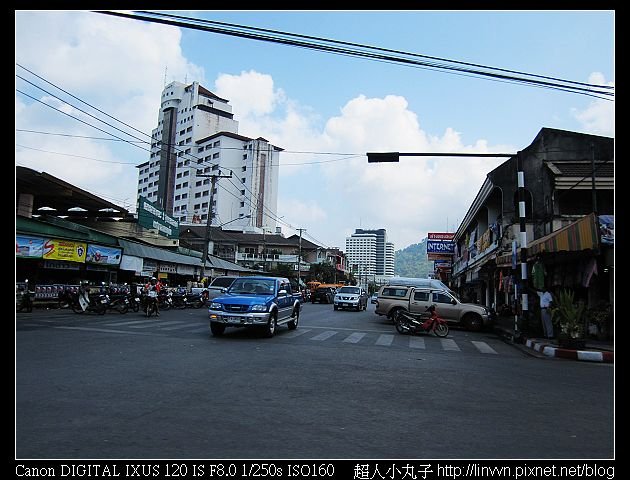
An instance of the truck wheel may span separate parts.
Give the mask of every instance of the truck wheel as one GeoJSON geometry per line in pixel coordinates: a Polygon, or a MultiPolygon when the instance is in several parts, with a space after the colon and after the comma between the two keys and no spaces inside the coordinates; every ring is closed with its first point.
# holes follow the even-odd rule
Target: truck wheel
{"type": "Polygon", "coordinates": [[[289,330],[294,330],[297,328],[299,321],[299,316],[300,314],[299,309],[294,309],[293,315],[293,319],[287,323],[289,330]]]}
{"type": "Polygon", "coordinates": [[[273,312],[275,313],[272,313],[267,324],[264,328],[264,335],[266,338],[270,338],[274,336],[277,325],[277,313],[273,312]]]}
{"type": "Polygon", "coordinates": [[[225,329],[225,325],[221,324],[217,322],[211,322],[210,325],[211,332],[213,336],[220,336],[224,333],[225,329]]]}
{"type": "Polygon", "coordinates": [[[480,316],[472,313],[468,313],[463,319],[465,327],[472,331],[477,331],[477,332],[482,330],[483,324],[482,320],[480,316]]]}

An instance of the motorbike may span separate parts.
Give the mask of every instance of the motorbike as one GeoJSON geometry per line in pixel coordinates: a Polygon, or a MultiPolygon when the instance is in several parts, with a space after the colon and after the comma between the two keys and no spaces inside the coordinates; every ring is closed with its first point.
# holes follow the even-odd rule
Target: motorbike
{"type": "Polygon", "coordinates": [[[157,314],[157,306],[159,301],[158,294],[157,290],[149,290],[146,294],[144,301],[143,310],[146,317],[150,317],[153,314],[157,314]]]}
{"type": "Polygon", "coordinates": [[[396,329],[399,333],[404,334],[433,333],[439,337],[446,337],[450,331],[446,321],[437,315],[435,305],[432,305],[427,308],[425,313],[418,314],[400,310],[396,314],[394,318],[396,329]]]}
{"type": "Polygon", "coordinates": [[[32,312],[33,306],[33,294],[35,293],[30,291],[28,285],[28,280],[26,280],[23,286],[20,285],[16,294],[16,311],[21,312],[23,311],[28,313],[32,312]]]}
{"type": "Polygon", "coordinates": [[[78,292],[74,295],[71,307],[75,313],[93,312],[101,315],[105,315],[109,302],[109,296],[105,294],[100,294],[90,295],[88,290],[84,288],[80,288],[78,292]]]}

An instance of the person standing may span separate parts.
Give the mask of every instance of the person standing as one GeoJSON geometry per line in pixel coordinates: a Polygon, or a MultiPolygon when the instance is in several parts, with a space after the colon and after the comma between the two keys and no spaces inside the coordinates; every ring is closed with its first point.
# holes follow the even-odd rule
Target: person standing
{"type": "Polygon", "coordinates": [[[548,288],[543,288],[543,290],[537,292],[539,297],[541,313],[541,317],[544,335],[548,339],[554,338],[553,326],[551,318],[551,308],[553,304],[553,297],[551,293],[548,288]]]}

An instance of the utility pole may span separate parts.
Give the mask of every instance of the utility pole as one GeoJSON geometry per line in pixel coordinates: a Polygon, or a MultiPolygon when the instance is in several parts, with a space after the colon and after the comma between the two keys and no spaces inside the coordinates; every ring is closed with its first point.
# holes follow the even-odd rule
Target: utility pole
{"type": "Polygon", "coordinates": [[[307,230],[302,228],[298,228],[297,230],[298,230],[300,234],[299,240],[299,244],[298,265],[298,288],[302,289],[301,288],[301,284],[300,286],[301,280],[301,258],[302,238],[302,232],[307,230]]]}
{"type": "Polygon", "coordinates": [[[197,175],[197,177],[205,177],[211,179],[211,187],[206,226],[204,234],[204,245],[201,263],[201,267],[200,280],[202,281],[205,276],[205,265],[208,255],[210,236],[210,227],[212,223],[213,215],[213,204],[214,192],[217,179],[222,178],[231,178],[232,175],[223,175],[219,174],[207,175],[197,175]]]}

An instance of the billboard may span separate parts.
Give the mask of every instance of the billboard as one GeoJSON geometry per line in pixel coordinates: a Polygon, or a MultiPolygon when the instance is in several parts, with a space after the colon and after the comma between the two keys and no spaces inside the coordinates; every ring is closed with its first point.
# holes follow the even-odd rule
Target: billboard
{"type": "Polygon", "coordinates": [[[454,254],[455,246],[454,242],[450,241],[433,241],[429,240],[427,243],[427,253],[452,254],[454,254]]]}
{"type": "Polygon", "coordinates": [[[138,212],[138,224],[149,229],[156,229],[160,235],[170,238],[179,238],[179,222],[165,213],[160,207],[141,196],[139,199],[138,212]]]}

